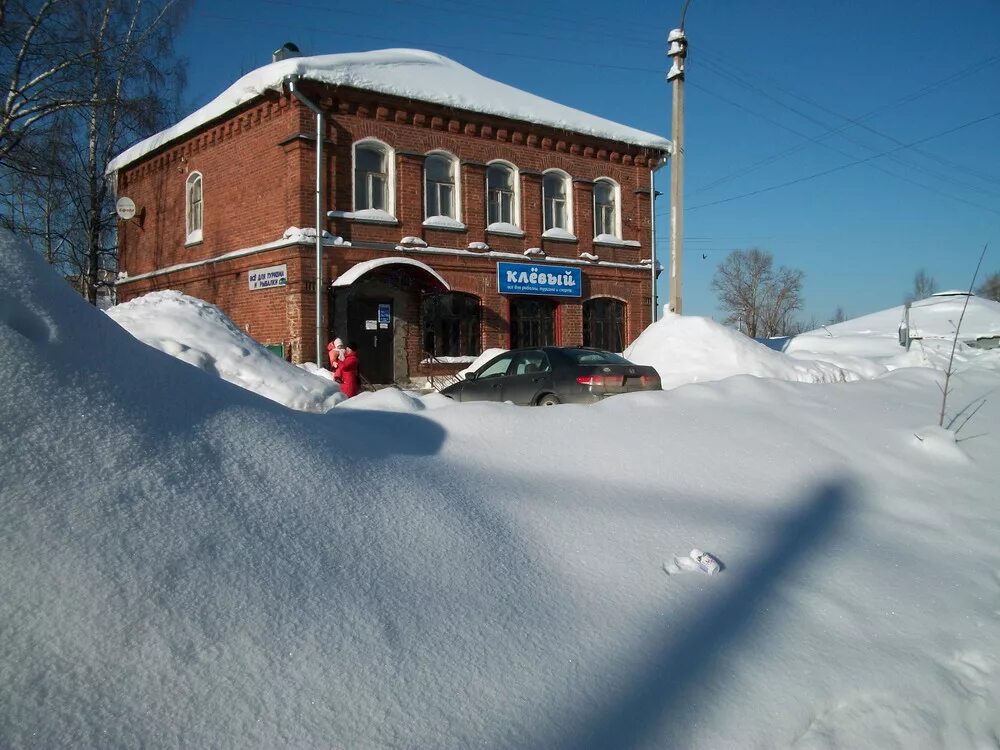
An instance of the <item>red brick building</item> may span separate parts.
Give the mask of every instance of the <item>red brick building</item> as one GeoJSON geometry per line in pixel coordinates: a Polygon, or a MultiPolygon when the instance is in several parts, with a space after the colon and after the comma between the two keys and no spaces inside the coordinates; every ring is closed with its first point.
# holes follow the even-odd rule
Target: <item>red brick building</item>
{"type": "Polygon", "coordinates": [[[310,105],[322,112],[321,192],[323,237],[320,335],[358,341],[363,372],[371,382],[399,382],[459,368],[456,362],[492,347],[584,344],[621,351],[651,320],[652,173],[668,157],[668,141],[513,89],[430,52],[391,51],[283,59],[247,75],[218,98],[173,127],[134,146],[111,163],[118,194],[135,201],[136,217],[119,223],[119,299],[124,301],[153,290],[172,288],[216,304],[258,341],[279,348],[293,361],[316,360],[316,117],[310,105]]]}

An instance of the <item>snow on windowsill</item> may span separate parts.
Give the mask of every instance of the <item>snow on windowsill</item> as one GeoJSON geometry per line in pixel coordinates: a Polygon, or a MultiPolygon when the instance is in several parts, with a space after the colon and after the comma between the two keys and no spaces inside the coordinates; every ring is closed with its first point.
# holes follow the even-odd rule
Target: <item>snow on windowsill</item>
{"type": "Polygon", "coordinates": [[[363,209],[365,210],[351,212],[339,211],[331,211],[327,213],[328,218],[342,218],[354,221],[377,224],[397,225],[399,222],[397,218],[391,214],[381,209],[363,209]]]}
{"type": "Polygon", "coordinates": [[[495,222],[486,227],[486,232],[497,234],[518,237],[524,237],[525,233],[522,229],[510,223],[504,222],[495,222]]]}
{"type": "Polygon", "coordinates": [[[427,242],[420,237],[412,236],[406,236],[401,239],[397,248],[424,248],[428,246],[427,242]]]}
{"type": "Polygon", "coordinates": [[[424,220],[423,226],[454,231],[467,231],[467,225],[451,217],[438,215],[429,217],[424,220]]]}
{"type": "Polygon", "coordinates": [[[189,233],[187,237],[185,242],[185,246],[189,246],[199,244],[203,241],[203,230],[199,229],[189,233]]]}
{"type": "MultiPolygon", "coordinates": [[[[293,226],[285,230],[283,234],[283,239],[315,241],[316,236],[316,232],[315,228],[301,228],[293,226]]],[[[347,246],[351,246],[351,243],[345,240],[341,236],[332,234],[326,230],[322,230],[321,235],[323,245],[347,246]]]]}
{"type": "Polygon", "coordinates": [[[623,240],[611,234],[599,234],[592,239],[595,244],[600,244],[623,247],[639,247],[642,245],[638,241],[630,240],[623,240]]]}
{"type": "Polygon", "coordinates": [[[429,358],[421,360],[421,364],[470,364],[476,361],[478,357],[476,356],[441,356],[439,357],[429,358]]]}
{"type": "Polygon", "coordinates": [[[542,235],[543,238],[558,241],[575,242],[579,240],[575,235],[563,228],[558,227],[554,227],[544,231],[542,235]]]}

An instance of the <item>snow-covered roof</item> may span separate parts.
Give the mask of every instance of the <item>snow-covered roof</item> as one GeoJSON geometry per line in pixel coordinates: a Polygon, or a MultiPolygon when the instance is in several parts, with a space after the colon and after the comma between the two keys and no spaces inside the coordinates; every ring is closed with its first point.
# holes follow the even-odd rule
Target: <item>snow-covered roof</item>
{"type": "Polygon", "coordinates": [[[374,51],[291,58],[266,65],[245,75],[216,98],[174,125],[132,146],[109,163],[108,172],[113,172],[214,120],[269,90],[282,90],[286,76],[297,75],[304,79],[402,97],[551,127],[663,151],[670,151],[670,141],[660,136],[629,127],[537,96],[485,77],[443,55],[415,49],[387,49],[374,51]]]}
{"type": "Polygon", "coordinates": [[[354,265],[332,282],[331,286],[336,287],[349,286],[362,276],[380,267],[390,265],[406,265],[416,267],[426,272],[440,282],[446,290],[450,290],[450,286],[439,273],[429,266],[415,259],[403,257],[389,257],[369,260],[354,265]]]}

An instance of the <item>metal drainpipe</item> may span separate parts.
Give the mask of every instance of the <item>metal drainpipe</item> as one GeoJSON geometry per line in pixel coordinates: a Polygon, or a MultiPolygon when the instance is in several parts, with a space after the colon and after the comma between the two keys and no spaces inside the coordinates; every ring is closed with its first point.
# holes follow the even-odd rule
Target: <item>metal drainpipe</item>
{"type": "Polygon", "coordinates": [[[300,75],[294,74],[285,77],[284,81],[287,85],[289,91],[296,99],[316,114],[316,166],[315,183],[316,279],[316,364],[321,365],[321,358],[325,336],[322,325],[323,304],[325,300],[323,277],[323,253],[322,236],[323,228],[322,195],[323,153],[324,121],[322,110],[303,93],[298,86],[300,75]]]}
{"type": "Polygon", "coordinates": [[[655,323],[657,319],[658,300],[656,289],[657,278],[656,267],[657,263],[656,230],[656,198],[659,194],[655,187],[655,175],[658,170],[662,168],[669,158],[669,154],[666,159],[661,160],[650,172],[651,204],[651,310],[651,323],[655,323]]]}

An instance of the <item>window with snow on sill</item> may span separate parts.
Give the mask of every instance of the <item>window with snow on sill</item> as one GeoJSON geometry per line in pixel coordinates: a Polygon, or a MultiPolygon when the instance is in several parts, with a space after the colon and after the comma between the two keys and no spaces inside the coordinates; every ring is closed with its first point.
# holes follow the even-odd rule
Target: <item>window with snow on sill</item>
{"type": "Polygon", "coordinates": [[[545,230],[542,235],[543,238],[559,240],[573,241],[577,241],[577,237],[570,232],[560,227],[552,227],[552,228],[545,230]]]}
{"type": "Polygon", "coordinates": [[[345,212],[341,215],[345,218],[364,222],[393,224],[398,223],[397,218],[393,215],[382,209],[363,209],[363,210],[351,212],[345,212]]]}
{"type": "Polygon", "coordinates": [[[490,224],[486,227],[486,231],[494,233],[520,237],[524,237],[524,231],[512,224],[507,222],[495,222],[490,224]]]}
{"type": "Polygon", "coordinates": [[[433,227],[460,230],[464,230],[467,228],[465,224],[449,216],[438,215],[429,217],[423,221],[423,226],[428,227],[433,227]]]}

